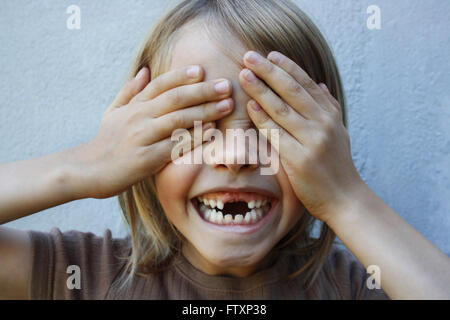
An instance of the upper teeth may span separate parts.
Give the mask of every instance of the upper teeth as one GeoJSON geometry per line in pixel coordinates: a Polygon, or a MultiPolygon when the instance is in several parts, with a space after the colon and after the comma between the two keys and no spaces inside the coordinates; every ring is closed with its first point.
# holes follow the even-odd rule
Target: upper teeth
{"type": "Polygon", "coordinates": [[[205,219],[213,223],[220,224],[247,224],[254,223],[260,220],[266,212],[270,209],[270,205],[264,206],[269,203],[266,199],[262,200],[251,200],[248,204],[249,211],[244,214],[236,214],[234,217],[230,214],[223,214],[222,211],[224,207],[224,203],[220,200],[206,199],[199,196],[199,200],[201,204],[199,208],[205,219]]]}
{"type": "MultiPolygon", "coordinates": [[[[216,208],[216,207],[222,211],[224,207],[224,203],[220,200],[208,199],[200,197],[199,196],[199,201],[212,208],[216,208]]],[[[267,199],[261,200],[263,199],[259,199],[257,200],[252,200],[247,203],[249,209],[257,208],[261,208],[263,206],[267,203],[267,199]]]]}

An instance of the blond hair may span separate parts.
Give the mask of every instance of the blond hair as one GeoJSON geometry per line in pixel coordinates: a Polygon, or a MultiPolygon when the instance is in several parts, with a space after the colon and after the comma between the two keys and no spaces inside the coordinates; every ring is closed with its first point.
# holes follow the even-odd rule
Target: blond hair
{"type": "MultiPolygon", "coordinates": [[[[171,52],[178,31],[189,22],[199,21],[204,23],[205,29],[229,57],[240,66],[242,58],[234,57],[223,44],[228,34],[232,34],[249,50],[257,51],[266,56],[271,50],[279,51],[291,59],[306,71],[315,82],[322,82],[326,84],[331,94],[338,100],[342,107],[344,125],[347,125],[344,96],[340,76],[333,55],[324,38],[312,21],[290,0],[185,0],[178,4],[159,20],[143,42],[130,73],[130,78],[134,77],[141,68],[150,67],[152,79],[167,71],[170,63],[171,52]]],[[[148,181],[143,181],[132,186],[118,197],[126,221],[130,229],[131,243],[130,253],[126,267],[128,280],[135,275],[143,275],[162,270],[180,249],[183,237],[168,220],[157,197],[154,176],[148,181]]],[[[335,239],[335,234],[326,224],[322,224],[319,236],[315,238],[311,236],[312,227],[316,220],[307,211],[288,234],[276,245],[277,250],[295,243],[295,253],[309,257],[305,265],[291,276],[304,273],[311,284],[317,276],[335,239]]]]}

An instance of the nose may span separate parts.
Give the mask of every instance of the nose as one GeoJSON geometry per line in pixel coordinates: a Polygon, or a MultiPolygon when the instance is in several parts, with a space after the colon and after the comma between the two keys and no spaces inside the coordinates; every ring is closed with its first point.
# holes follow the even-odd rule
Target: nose
{"type": "Polygon", "coordinates": [[[222,168],[228,169],[231,173],[236,174],[243,170],[256,170],[259,166],[258,143],[258,135],[256,129],[226,129],[226,133],[223,136],[223,140],[222,145],[223,149],[223,153],[215,159],[213,166],[217,169],[222,168]]]}
{"type": "Polygon", "coordinates": [[[216,164],[216,168],[219,167],[225,167],[231,172],[234,174],[236,174],[240,172],[242,170],[253,170],[257,168],[258,166],[254,164],[216,164]]]}

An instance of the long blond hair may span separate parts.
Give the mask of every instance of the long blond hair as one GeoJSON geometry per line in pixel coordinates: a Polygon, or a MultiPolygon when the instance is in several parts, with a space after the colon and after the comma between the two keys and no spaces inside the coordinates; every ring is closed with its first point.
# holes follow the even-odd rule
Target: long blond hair
{"type": "MultiPolygon", "coordinates": [[[[130,78],[134,77],[140,69],[146,66],[151,69],[151,80],[168,70],[170,62],[171,52],[177,32],[182,26],[194,20],[204,23],[205,29],[229,57],[240,66],[242,58],[233,56],[224,45],[229,34],[234,35],[249,50],[253,50],[265,55],[274,50],[278,51],[289,57],[306,71],[314,81],[325,83],[334,97],[340,102],[343,112],[343,122],[347,127],[344,96],[340,76],[332,53],[321,33],[307,15],[289,0],[185,0],[178,4],[159,20],[143,42],[131,69],[130,78]]],[[[168,220],[158,199],[153,177],[133,186],[118,196],[119,202],[130,231],[131,241],[130,253],[126,267],[127,279],[136,275],[148,274],[162,270],[179,250],[183,239],[181,235],[168,220]]],[[[310,284],[316,278],[335,238],[334,232],[323,223],[318,237],[311,237],[312,226],[316,220],[307,212],[300,219],[294,228],[275,247],[279,249],[296,243],[297,253],[305,255],[308,259],[301,269],[291,275],[292,277],[304,272],[310,284]]]]}

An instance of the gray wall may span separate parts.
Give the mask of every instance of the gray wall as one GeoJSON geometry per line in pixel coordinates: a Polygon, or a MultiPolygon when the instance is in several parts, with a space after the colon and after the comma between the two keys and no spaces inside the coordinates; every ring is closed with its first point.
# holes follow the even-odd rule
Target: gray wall
{"type": "MultiPolygon", "coordinates": [[[[362,1],[342,0],[323,1],[307,0],[297,2],[313,19],[326,36],[335,53],[343,78],[348,101],[349,125],[353,157],[361,176],[374,191],[406,220],[446,253],[450,252],[449,232],[450,228],[450,99],[449,91],[450,75],[448,55],[450,51],[449,22],[450,2],[441,0],[362,1]],[[382,23],[380,30],[369,30],[366,25],[368,5],[380,6],[382,23]]],[[[16,1],[2,1],[0,9],[0,142],[0,162],[6,162],[34,158],[75,146],[93,137],[96,133],[103,113],[122,84],[134,53],[153,22],[176,1],[91,1],[83,0],[61,1],[16,1]],[[67,7],[74,4],[81,8],[81,30],[67,30],[67,7]]],[[[102,200],[86,199],[59,206],[7,224],[7,226],[25,229],[49,230],[53,225],[65,230],[76,229],[101,234],[105,228],[110,228],[115,236],[122,236],[124,232],[116,198],[102,200]]]]}

